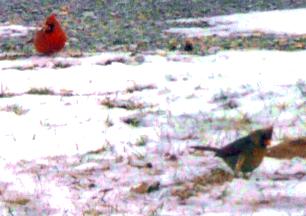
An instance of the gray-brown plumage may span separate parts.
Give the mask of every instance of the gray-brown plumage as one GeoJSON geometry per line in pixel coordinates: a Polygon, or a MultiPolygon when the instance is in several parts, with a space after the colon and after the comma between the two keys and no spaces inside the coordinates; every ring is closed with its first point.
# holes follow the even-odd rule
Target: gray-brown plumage
{"type": "Polygon", "coordinates": [[[237,174],[241,171],[244,174],[251,172],[258,167],[261,163],[267,151],[267,147],[270,143],[272,139],[273,127],[269,127],[262,129],[256,130],[252,132],[248,135],[237,140],[229,144],[222,148],[217,148],[205,146],[192,146],[190,147],[197,150],[206,151],[214,151],[216,156],[222,158],[233,171],[237,174]]]}

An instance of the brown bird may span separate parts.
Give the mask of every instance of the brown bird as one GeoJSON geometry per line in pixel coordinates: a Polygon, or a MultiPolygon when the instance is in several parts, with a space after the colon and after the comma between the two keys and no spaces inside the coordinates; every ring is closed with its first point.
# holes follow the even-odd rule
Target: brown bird
{"type": "Polygon", "coordinates": [[[38,31],[36,33],[33,40],[36,51],[43,54],[49,55],[58,52],[63,49],[67,40],[67,38],[66,34],[62,28],[60,24],[56,18],[56,14],[51,14],[46,20],[42,28],[38,31]]]}
{"type": "Polygon", "coordinates": [[[237,140],[229,144],[222,148],[217,148],[205,146],[192,146],[190,147],[197,150],[208,151],[214,151],[216,156],[222,158],[230,168],[234,171],[236,176],[241,171],[245,177],[245,173],[250,173],[260,165],[267,151],[267,146],[270,145],[272,138],[273,128],[272,126],[264,129],[255,130],[248,135],[237,140]]]}

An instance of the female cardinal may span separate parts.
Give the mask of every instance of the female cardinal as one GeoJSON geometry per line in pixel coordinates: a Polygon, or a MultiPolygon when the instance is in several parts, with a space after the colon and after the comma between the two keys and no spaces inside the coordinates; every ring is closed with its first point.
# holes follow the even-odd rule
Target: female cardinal
{"type": "Polygon", "coordinates": [[[212,147],[204,146],[192,146],[190,147],[197,150],[208,151],[214,151],[216,156],[222,158],[231,168],[235,173],[237,175],[239,171],[245,174],[252,171],[258,167],[261,163],[267,151],[267,147],[270,143],[272,138],[273,126],[268,128],[260,129],[252,132],[247,136],[241,138],[231,143],[220,149],[212,147]]]}
{"type": "Polygon", "coordinates": [[[67,37],[59,22],[58,22],[56,18],[56,14],[51,14],[46,20],[43,27],[38,31],[36,33],[34,37],[34,45],[37,52],[48,55],[58,52],[63,49],[67,40],[67,37]]]}

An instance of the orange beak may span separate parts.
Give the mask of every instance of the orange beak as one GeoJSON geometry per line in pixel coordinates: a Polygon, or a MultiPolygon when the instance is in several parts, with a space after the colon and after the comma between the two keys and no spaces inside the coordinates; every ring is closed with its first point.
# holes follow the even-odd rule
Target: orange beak
{"type": "Polygon", "coordinates": [[[37,31],[44,31],[42,32],[46,31],[47,27],[48,29],[48,24],[47,26],[45,23],[40,25],[39,26],[37,29],[37,31]]]}
{"type": "Polygon", "coordinates": [[[264,145],[266,146],[270,146],[271,144],[271,139],[266,139],[268,140],[264,140],[264,145]]]}

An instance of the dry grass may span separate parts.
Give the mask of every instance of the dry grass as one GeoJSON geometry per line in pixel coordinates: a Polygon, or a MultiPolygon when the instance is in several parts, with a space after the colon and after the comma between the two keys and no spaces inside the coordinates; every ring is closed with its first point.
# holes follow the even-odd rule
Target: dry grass
{"type": "Polygon", "coordinates": [[[56,93],[52,92],[54,91],[48,88],[32,88],[26,93],[29,94],[44,95],[53,95],[56,93]]]}
{"type": "Polygon", "coordinates": [[[193,181],[195,185],[209,186],[214,185],[221,185],[225,183],[226,182],[232,181],[234,177],[233,175],[221,169],[214,169],[209,175],[205,175],[196,177],[193,181]]]}
{"type": "Polygon", "coordinates": [[[0,108],[0,111],[12,112],[16,114],[17,115],[22,115],[28,112],[28,110],[23,108],[23,107],[17,104],[12,104],[14,105],[8,105],[4,108],[0,108]]]}
{"type": "Polygon", "coordinates": [[[99,103],[102,105],[107,107],[108,108],[120,108],[128,110],[142,109],[145,108],[145,104],[141,103],[142,102],[137,102],[131,99],[127,100],[122,100],[106,98],[99,103]]]}

